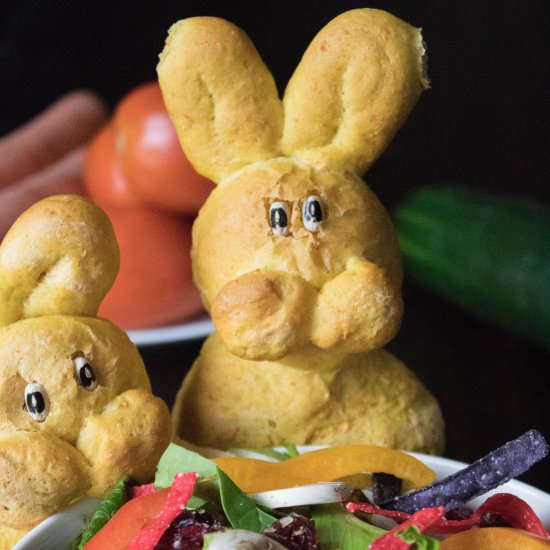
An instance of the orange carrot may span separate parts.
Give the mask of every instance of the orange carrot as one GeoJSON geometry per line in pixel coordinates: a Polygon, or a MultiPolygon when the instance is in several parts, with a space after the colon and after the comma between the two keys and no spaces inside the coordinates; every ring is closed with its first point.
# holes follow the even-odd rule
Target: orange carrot
{"type": "Polygon", "coordinates": [[[0,237],[4,235],[19,215],[31,205],[41,199],[54,194],[85,194],[82,174],[85,151],[86,147],[81,147],[69,153],[61,159],[40,171],[31,175],[15,184],[0,190],[0,237]]]}
{"type": "Polygon", "coordinates": [[[88,91],[80,90],[65,95],[29,122],[0,139],[0,188],[21,182],[26,177],[45,168],[71,151],[89,141],[107,118],[107,108],[104,102],[96,95],[88,91]]]}

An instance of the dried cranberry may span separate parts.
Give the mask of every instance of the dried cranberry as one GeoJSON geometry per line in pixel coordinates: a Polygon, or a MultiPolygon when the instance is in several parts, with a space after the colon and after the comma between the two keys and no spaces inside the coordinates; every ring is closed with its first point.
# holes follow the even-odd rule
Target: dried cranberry
{"type": "Polygon", "coordinates": [[[319,550],[319,545],[315,529],[314,522],[310,519],[293,512],[276,521],[264,531],[265,535],[278,542],[290,550],[319,550]]]}
{"type": "Polygon", "coordinates": [[[201,550],[203,546],[203,534],[224,530],[224,528],[221,523],[214,518],[211,514],[202,509],[190,510],[185,509],[171,524],[165,532],[155,547],[155,550],[201,550]]]}
{"type": "Polygon", "coordinates": [[[448,520],[464,520],[468,519],[472,516],[473,512],[470,508],[464,507],[458,507],[450,510],[445,513],[445,518],[448,520]]]}
{"type": "Polygon", "coordinates": [[[510,527],[510,524],[500,514],[491,512],[487,512],[482,515],[479,523],[479,527],[510,527]]]}

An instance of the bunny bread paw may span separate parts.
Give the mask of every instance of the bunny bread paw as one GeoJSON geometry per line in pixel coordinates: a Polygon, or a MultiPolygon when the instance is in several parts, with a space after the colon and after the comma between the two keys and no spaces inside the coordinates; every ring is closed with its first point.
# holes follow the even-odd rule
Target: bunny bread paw
{"type": "Polygon", "coordinates": [[[153,396],[145,367],[137,350],[124,332],[106,320],[94,316],[118,269],[118,249],[110,222],[100,209],[78,196],[57,196],[38,202],[15,223],[0,247],[0,424],[0,548],[21,536],[40,521],[78,499],[106,494],[124,474],[141,481],[151,478],[159,458],[171,439],[170,414],[164,402],[153,396]]]}
{"type": "Polygon", "coordinates": [[[379,348],[391,341],[398,331],[402,315],[402,302],[400,294],[388,279],[386,271],[365,260],[355,259],[350,262],[349,268],[324,285],[319,293],[312,324],[312,342],[320,348],[352,353],[368,351],[379,348]]]}
{"type": "Polygon", "coordinates": [[[91,416],[86,419],[78,438],[77,447],[92,466],[90,479],[93,483],[88,493],[93,496],[103,496],[123,475],[127,475],[139,483],[144,483],[154,477],[155,466],[170,440],[166,427],[166,406],[161,400],[154,397],[150,392],[140,388],[127,390],[113,399],[100,414],[91,416]],[[156,457],[157,461],[153,461],[150,457],[156,457]]]}
{"type": "Polygon", "coordinates": [[[211,311],[213,319],[228,349],[233,353],[243,358],[260,359],[278,359],[288,354],[290,350],[304,345],[308,339],[307,324],[308,320],[307,315],[314,301],[314,290],[302,278],[284,273],[256,270],[230,281],[216,296],[211,311]]]}
{"type": "Polygon", "coordinates": [[[76,499],[90,488],[88,466],[84,458],[72,445],[47,434],[24,432],[0,435],[0,503],[0,523],[13,528],[23,528],[45,518],[76,499]]]}

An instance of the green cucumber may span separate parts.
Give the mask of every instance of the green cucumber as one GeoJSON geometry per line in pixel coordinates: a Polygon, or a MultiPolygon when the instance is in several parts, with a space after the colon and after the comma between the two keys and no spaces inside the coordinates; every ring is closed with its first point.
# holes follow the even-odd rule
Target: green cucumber
{"type": "Polygon", "coordinates": [[[550,348],[550,208],[523,198],[503,198],[459,187],[447,186],[436,188],[420,188],[408,196],[395,211],[395,220],[404,260],[406,276],[425,287],[470,311],[478,318],[494,322],[545,346],[550,348]]]}

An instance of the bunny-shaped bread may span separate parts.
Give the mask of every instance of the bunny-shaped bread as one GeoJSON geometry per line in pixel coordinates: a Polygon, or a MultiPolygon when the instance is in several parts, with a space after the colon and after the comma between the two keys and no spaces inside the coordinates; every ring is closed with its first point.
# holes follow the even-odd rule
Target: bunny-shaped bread
{"type": "Polygon", "coordinates": [[[104,496],[124,474],[142,482],[151,478],[159,458],[171,438],[170,415],[164,402],[152,395],[149,380],[139,353],[126,334],[108,321],[94,317],[101,301],[117,275],[119,257],[118,248],[110,222],[102,211],[82,198],[74,196],[54,196],[36,203],[19,218],[5,237],[0,249],[0,549],[9,547],[36,523],[75,500],[87,496],[104,496]]]}
{"type": "Polygon", "coordinates": [[[443,449],[443,423],[437,403],[410,371],[388,353],[378,350],[396,335],[402,316],[400,252],[389,216],[360,177],[394,136],[425,87],[424,48],[419,30],[381,10],[362,9],[346,12],[329,23],[312,41],[280,100],[273,79],[248,37],[230,22],[205,16],[178,21],[171,29],[157,70],[165,102],[187,156],[199,172],[218,183],[194,223],[192,256],[195,281],[218,332],[210,337],[178,394],[173,416],[178,435],[192,442],[208,446],[264,446],[291,441],[297,443],[372,443],[432,452],[443,449]]]}

